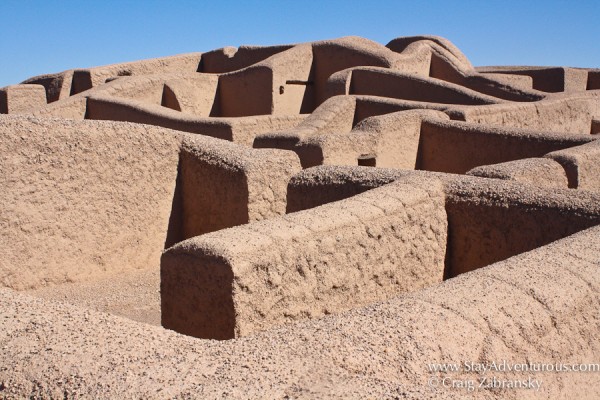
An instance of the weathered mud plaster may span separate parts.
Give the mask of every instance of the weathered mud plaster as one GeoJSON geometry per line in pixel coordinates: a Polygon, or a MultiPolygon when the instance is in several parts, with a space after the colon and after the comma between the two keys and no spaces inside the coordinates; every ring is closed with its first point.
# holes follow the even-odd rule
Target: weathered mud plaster
{"type": "Polygon", "coordinates": [[[46,94],[43,86],[34,84],[23,84],[19,85],[14,85],[5,87],[0,89],[0,114],[17,114],[26,113],[41,106],[46,104],[46,94]]]}
{"type": "Polygon", "coordinates": [[[301,170],[296,154],[280,150],[254,150],[211,138],[187,134],[156,127],[127,123],[56,120],[3,116],[0,125],[3,139],[0,148],[2,155],[0,181],[1,186],[3,255],[0,270],[0,281],[3,286],[22,289],[76,281],[87,281],[129,270],[157,268],[162,249],[188,237],[285,213],[287,184],[291,175],[301,170]]]}
{"type": "Polygon", "coordinates": [[[542,186],[562,188],[569,188],[568,179],[565,170],[561,164],[553,160],[542,158],[528,158],[524,159],[482,166],[471,169],[466,173],[470,175],[490,178],[511,180],[537,186],[542,186]]]}
{"type": "MultiPolygon", "coordinates": [[[[381,303],[318,319],[304,321],[236,340],[225,342],[202,341],[159,328],[61,303],[45,301],[4,289],[0,289],[0,317],[4,322],[0,337],[5,349],[0,354],[0,378],[9,396],[61,397],[65,392],[81,397],[195,397],[200,393],[206,397],[221,397],[225,391],[231,398],[304,397],[386,398],[391,393],[414,399],[428,397],[453,399],[465,393],[441,387],[427,388],[426,364],[450,362],[537,362],[549,364],[593,362],[600,349],[598,337],[600,297],[599,228],[592,228],[535,250],[408,295],[402,295],[381,303]]],[[[567,395],[577,398],[594,398],[600,396],[600,381],[596,373],[553,373],[534,373],[544,382],[536,397],[555,398],[567,395]]],[[[526,391],[489,391],[488,399],[520,399],[526,391]]],[[[456,373],[456,379],[477,379],[479,374],[456,373]]],[[[504,375],[508,379],[522,379],[521,371],[504,375]]]]}
{"type": "MultiPolygon", "coordinates": [[[[446,213],[448,217],[448,244],[446,260],[446,277],[451,277],[530,250],[600,223],[600,198],[597,193],[589,192],[578,193],[567,189],[544,189],[507,181],[438,173],[434,176],[444,184],[446,213]]],[[[318,167],[303,171],[292,179],[288,188],[288,211],[296,211],[343,199],[392,182],[419,182],[432,173],[417,171],[404,171],[380,169],[337,167],[318,167]]]]}
{"type": "Polygon", "coordinates": [[[554,160],[562,165],[566,172],[569,183],[569,187],[589,190],[600,191],[600,143],[596,140],[590,143],[572,148],[549,153],[546,157],[554,160]]]}
{"type": "Polygon", "coordinates": [[[428,181],[427,187],[419,188],[415,185],[394,184],[336,203],[270,220],[201,236],[183,242],[166,251],[161,260],[161,282],[162,324],[167,328],[196,337],[222,339],[244,336],[288,322],[330,314],[375,301],[380,301],[401,292],[412,291],[441,281],[443,277],[446,240],[446,218],[443,193],[440,182],[428,181]]]}
{"type": "MultiPolygon", "coordinates": [[[[433,35],[395,38],[387,46],[357,37],[267,47],[247,46],[40,75],[0,90],[0,112],[19,115],[0,116],[0,395],[9,398],[461,398],[470,393],[427,382],[449,376],[428,371],[427,363],[490,362],[596,364],[600,357],[599,282],[600,187],[597,146],[600,129],[600,69],[553,67],[475,67],[451,41],[433,35]],[[234,340],[219,342],[186,337],[156,325],[164,325],[194,336],[234,340]]],[[[543,383],[538,391],[477,391],[476,398],[599,398],[599,373],[534,373],[543,383]]],[[[461,370],[451,378],[477,381],[481,376],[461,370]]],[[[507,372],[501,378],[522,379],[524,374],[507,372]]]]}

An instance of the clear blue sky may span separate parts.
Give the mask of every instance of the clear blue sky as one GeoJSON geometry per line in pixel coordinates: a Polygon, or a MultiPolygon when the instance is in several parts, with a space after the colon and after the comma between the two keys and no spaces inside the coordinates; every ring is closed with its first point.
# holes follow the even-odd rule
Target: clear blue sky
{"type": "Polygon", "coordinates": [[[422,34],[434,34],[448,38],[458,46],[475,65],[564,65],[582,67],[600,67],[600,0],[546,1],[523,0],[435,1],[381,1],[373,0],[351,1],[226,1],[214,0],[210,2],[199,1],[59,0],[0,0],[1,31],[0,36],[0,86],[17,83],[31,76],[74,68],[81,68],[107,64],[245,44],[266,45],[310,41],[350,35],[359,35],[384,44],[395,37],[422,34]]]}

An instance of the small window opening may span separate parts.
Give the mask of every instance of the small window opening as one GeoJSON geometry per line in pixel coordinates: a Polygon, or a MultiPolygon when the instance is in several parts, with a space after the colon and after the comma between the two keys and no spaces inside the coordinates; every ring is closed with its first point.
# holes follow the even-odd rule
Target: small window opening
{"type": "Polygon", "coordinates": [[[376,167],[376,159],[375,155],[369,154],[365,155],[362,155],[358,157],[358,166],[363,166],[376,167]]]}

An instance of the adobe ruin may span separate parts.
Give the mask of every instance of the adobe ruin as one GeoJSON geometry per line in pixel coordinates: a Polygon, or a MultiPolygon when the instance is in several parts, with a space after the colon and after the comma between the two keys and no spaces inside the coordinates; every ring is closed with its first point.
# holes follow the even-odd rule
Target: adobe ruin
{"type": "MultiPolygon", "coordinates": [[[[446,375],[427,371],[427,363],[495,362],[597,363],[600,352],[600,141],[600,69],[549,67],[473,67],[466,56],[448,40],[433,35],[396,38],[385,46],[359,37],[268,47],[246,46],[43,75],[0,89],[0,186],[1,220],[0,303],[0,394],[8,398],[32,397],[249,398],[453,398],[465,395],[464,389],[427,384],[446,375]]],[[[538,390],[480,390],[480,398],[597,398],[600,394],[600,373],[536,373],[544,383],[538,390]]],[[[478,378],[472,371],[452,374],[456,380],[478,378]]],[[[503,373],[505,379],[521,379],[517,371],[503,373]]]]}

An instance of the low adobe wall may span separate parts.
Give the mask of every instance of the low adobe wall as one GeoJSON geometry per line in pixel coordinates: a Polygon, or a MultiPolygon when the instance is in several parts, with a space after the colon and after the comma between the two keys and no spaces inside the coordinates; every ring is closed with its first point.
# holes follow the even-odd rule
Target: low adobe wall
{"type": "Polygon", "coordinates": [[[554,92],[585,91],[588,78],[588,71],[584,69],[569,68],[561,67],[518,67],[508,66],[496,67],[492,66],[490,67],[477,67],[476,70],[485,75],[492,73],[499,73],[507,75],[513,74],[519,76],[525,76],[529,77],[533,80],[532,85],[534,89],[546,92],[554,92]]]}
{"type": "Polygon", "coordinates": [[[349,68],[359,66],[372,66],[388,68],[396,68],[397,65],[401,65],[401,57],[389,49],[378,43],[359,37],[349,36],[337,39],[314,42],[312,44],[314,64],[314,74],[315,94],[316,98],[315,105],[318,106],[327,99],[328,95],[327,82],[330,76],[336,72],[349,68]]]}
{"type": "Polygon", "coordinates": [[[60,283],[91,280],[128,270],[158,267],[162,249],[190,236],[283,214],[286,209],[287,184],[291,175],[302,170],[295,153],[278,150],[254,150],[216,139],[176,132],[157,127],[117,122],[53,120],[4,116],[1,128],[3,139],[0,151],[10,156],[2,160],[1,186],[5,188],[0,195],[3,215],[8,217],[1,222],[4,254],[0,270],[0,285],[17,289],[31,289],[60,283]]]}
{"type": "Polygon", "coordinates": [[[219,80],[219,91],[220,117],[234,117],[271,114],[276,115],[296,115],[300,113],[309,113],[313,111],[315,106],[314,85],[311,74],[313,62],[312,46],[308,45],[297,45],[256,64],[240,70],[220,75],[219,80]]]}
{"type": "Polygon", "coordinates": [[[320,165],[368,165],[387,168],[419,169],[452,173],[464,173],[475,167],[526,158],[542,156],[550,152],[586,143],[595,139],[590,135],[496,126],[489,127],[482,124],[448,120],[441,104],[430,103],[431,109],[411,109],[396,111],[403,108],[402,104],[381,102],[370,96],[336,96],[328,100],[303,122],[295,128],[282,132],[271,132],[257,136],[253,147],[272,147],[293,150],[299,155],[304,168],[320,165]],[[345,118],[339,116],[342,111],[345,118]]]}
{"type": "Polygon", "coordinates": [[[533,249],[600,223],[600,196],[595,192],[577,192],[567,189],[546,189],[507,181],[420,171],[403,171],[354,167],[317,167],[302,172],[291,179],[288,188],[288,213],[343,199],[392,182],[412,182],[425,176],[434,176],[444,183],[446,199],[445,207],[448,218],[448,244],[446,260],[446,277],[452,277],[533,249]]]}
{"type": "Polygon", "coordinates": [[[543,99],[546,93],[531,89],[532,80],[529,76],[529,84],[523,84],[523,79],[506,79],[507,75],[481,74],[474,68],[462,52],[446,39],[434,36],[413,36],[394,39],[386,46],[396,52],[407,53],[413,45],[425,45],[429,46],[430,60],[428,67],[427,75],[433,78],[440,79],[497,98],[512,101],[533,101],[543,99]]]}
{"type": "Polygon", "coordinates": [[[533,157],[540,157],[550,152],[583,144],[593,140],[590,135],[582,135],[536,131],[529,129],[490,127],[484,125],[454,121],[446,121],[439,119],[425,118],[421,124],[420,135],[419,154],[416,168],[431,171],[463,174],[475,167],[533,157]]]}
{"type": "MultiPolygon", "coordinates": [[[[298,323],[228,342],[201,341],[163,329],[61,303],[40,300],[0,288],[0,318],[4,321],[0,336],[4,349],[0,354],[0,376],[6,395],[18,397],[61,397],[65,393],[85,397],[196,397],[200,393],[207,398],[223,397],[224,390],[230,398],[336,397],[351,398],[387,398],[391,393],[410,398],[455,399],[468,393],[463,389],[426,387],[430,374],[426,365],[434,363],[490,362],[563,364],[578,363],[597,364],[600,353],[600,342],[597,338],[600,327],[600,264],[598,260],[600,228],[593,228],[516,257],[444,282],[413,294],[399,296],[385,302],[339,314],[298,323]],[[30,368],[34,358],[36,368],[30,368]]],[[[538,392],[526,390],[491,390],[477,393],[491,399],[554,398],[597,398],[600,394],[600,375],[596,372],[548,373],[534,372],[533,377],[543,382],[538,392]]],[[[433,378],[480,379],[479,372],[468,373],[463,370],[454,374],[433,374],[433,378]]],[[[529,374],[508,371],[495,373],[499,379],[526,380],[529,374]]]]}
{"type": "MultiPolygon", "coordinates": [[[[258,148],[277,148],[289,150],[295,150],[295,146],[302,140],[308,137],[319,134],[327,134],[348,132],[352,129],[356,104],[354,96],[336,96],[327,100],[305,119],[296,126],[288,130],[268,132],[257,135],[253,143],[253,147],[258,148]]],[[[319,161],[312,161],[301,154],[301,161],[305,168],[313,165],[319,161]]]]}
{"type": "Polygon", "coordinates": [[[530,77],[532,80],[532,87],[537,90],[551,93],[562,92],[579,92],[586,89],[588,78],[588,70],[577,68],[553,67],[521,67],[503,66],[501,67],[477,67],[476,70],[484,75],[500,73],[506,75],[512,75],[530,77]]]}
{"type": "Polygon", "coordinates": [[[351,70],[350,77],[349,94],[366,95],[417,101],[447,104],[478,105],[502,103],[506,101],[480,93],[458,85],[434,78],[418,76],[388,69],[358,67],[351,70]]]}
{"type": "Polygon", "coordinates": [[[474,168],[467,172],[467,175],[515,181],[536,186],[541,186],[563,188],[569,188],[569,182],[564,168],[556,161],[546,158],[528,158],[524,159],[482,166],[474,168]]]}
{"type": "Polygon", "coordinates": [[[163,326],[185,334],[203,338],[226,339],[243,336],[281,324],[310,317],[317,317],[388,298],[396,293],[414,290],[441,281],[443,276],[446,239],[446,219],[443,194],[440,185],[431,180],[420,189],[413,185],[392,185],[337,203],[310,210],[197,237],[183,242],[166,251],[161,261],[161,305],[163,326]]]}
{"type": "Polygon", "coordinates": [[[287,202],[287,184],[292,175],[302,170],[297,156],[291,152],[270,149],[256,150],[245,148],[234,144],[197,135],[185,135],[181,151],[179,184],[181,204],[181,215],[179,239],[171,243],[202,234],[271,217],[285,213],[287,202]]]}
{"type": "Polygon", "coordinates": [[[186,132],[196,133],[230,141],[247,146],[251,146],[256,135],[273,130],[291,128],[302,122],[306,116],[296,115],[290,116],[286,115],[280,116],[267,115],[238,118],[204,118],[182,113],[159,105],[146,104],[133,100],[104,95],[95,95],[87,99],[87,109],[86,118],[90,119],[124,121],[155,125],[186,132]]]}
{"type": "Polygon", "coordinates": [[[367,165],[388,168],[414,169],[418,166],[421,152],[421,131],[422,121],[427,118],[448,118],[444,113],[431,110],[411,110],[365,118],[360,122],[349,132],[339,132],[324,134],[320,133],[307,136],[298,142],[293,148],[301,158],[304,168],[319,165],[367,165]]]}
{"type": "Polygon", "coordinates": [[[58,73],[41,75],[29,78],[21,83],[24,84],[38,84],[44,86],[46,93],[46,97],[47,103],[49,103],[64,99],[70,96],[71,87],[73,72],[73,70],[69,70],[58,73]]]}
{"type": "Polygon", "coordinates": [[[18,85],[13,85],[0,88],[0,114],[12,114],[25,113],[33,109],[46,105],[46,93],[45,89],[42,85],[34,84],[22,84],[18,85]]]}
{"type": "Polygon", "coordinates": [[[371,189],[386,185],[402,177],[415,175],[420,176],[425,176],[423,172],[406,170],[348,166],[319,166],[303,170],[291,178],[288,185],[287,204],[287,213],[291,213],[312,208],[351,197],[371,189]]]}
{"type": "Polygon", "coordinates": [[[449,227],[446,266],[446,277],[452,277],[545,245],[600,223],[600,195],[593,193],[577,192],[567,189],[543,189],[506,181],[465,177],[448,182],[446,186],[446,209],[449,227]]]}
{"type": "Polygon", "coordinates": [[[190,53],[179,55],[115,64],[84,69],[74,69],[71,86],[71,96],[100,85],[113,78],[124,76],[146,75],[162,73],[179,72],[197,72],[202,53],[190,53]]]}
{"type": "Polygon", "coordinates": [[[600,141],[594,140],[593,142],[579,146],[550,153],[545,156],[562,165],[566,172],[569,182],[569,187],[573,188],[589,190],[600,191],[600,141]]]}
{"type": "Polygon", "coordinates": [[[476,123],[518,128],[527,128],[560,133],[591,134],[592,120],[597,119],[600,114],[600,92],[590,92],[557,94],[540,101],[527,103],[494,104],[475,107],[456,107],[447,111],[451,118],[476,123]]]}
{"type": "Polygon", "coordinates": [[[199,67],[197,72],[210,73],[214,74],[231,72],[245,68],[262,61],[276,54],[291,48],[294,45],[279,45],[277,46],[254,46],[226,47],[206,52],[202,54],[199,67]]]}
{"type": "Polygon", "coordinates": [[[32,288],[67,282],[93,279],[106,274],[113,274],[125,269],[139,269],[157,265],[166,239],[176,182],[181,137],[173,132],[166,132],[160,128],[122,123],[35,119],[30,117],[14,118],[2,117],[0,152],[8,156],[2,159],[0,203],[6,219],[1,220],[3,251],[0,270],[0,285],[17,289],[32,288]]]}

